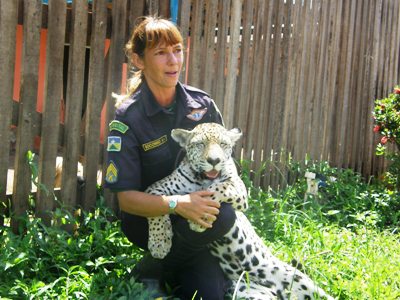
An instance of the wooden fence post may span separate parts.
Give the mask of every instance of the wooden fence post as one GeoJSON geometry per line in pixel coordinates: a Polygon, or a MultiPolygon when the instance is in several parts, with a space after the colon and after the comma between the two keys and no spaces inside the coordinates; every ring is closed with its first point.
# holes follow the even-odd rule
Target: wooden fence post
{"type": "Polygon", "coordinates": [[[14,69],[15,57],[17,14],[18,2],[14,1],[0,0],[0,64],[1,68],[0,77],[0,104],[1,108],[0,115],[0,172],[0,226],[2,226],[4,221],[2,216],[5,214],[5,208],[9,205],[6,203],[7,181],[8,167],[9,163],[10,139],[10,135],[9,137],[12,114],[13,100],[14,69]]]}
{"type": "Polygon", "coordinates": [[[65,0],[51,0],[49,4],[48,32],[46,50],[46,66],[45,91],[42,120],[42,128],[39,163],[39,183],[45,186],[46,190],[39,188],[37,189],[36,215],[42,218],[45,224],[50,224],[51,219],[49,213],[55,205],[54,184],[56,160],[58,147],[60,114],[63,86],[63,65],[65,36],[66,18],[66,4],[65,0]]]}
{"type": "MultiPolygon", "coordinates": [[[[61,199],[62,203],[68,207],[74,207],[77,203],[77,180],[78,162],[81,152],[81,126],[82,118],[83,94],[86,48],[87,32],[87,23],[88,13],[86,0],[74,0],[72,4],[72,13],[70,39],[66,101],[66,105],[64,133],[63,161],[62,170],[61,199]]],[[[86,185],[95,185],[96,182],[86,182],[86,185]]]]}
{"type": "MultiPolygon", "coordinates": [[[[106,125],[104,135],[107,136],[109,131],[108,126],[109,122],[114,118],[115,102],[111,95],[112,92],[120,93],[122,74],[122,65],[125,61],[125,57],[123,49],[126,42],[126,19],[127,15],[126,8],[126,1],[122,0],[113,0],[112,19],[112,35],[109,53],[108,78],[107,81],[106,108],[106,125]]],[[[104,190],[104,197],[109,208],[117,209],[114,196],[109,190],[104,190]]],[[[103,174],[106,174],[107,165],[103,165],[103,174]]],[[[104,157],[107,157],[106,147],[104,147],[104,157]]]]}
{"type": "Polygon", "coordinates": [[[96,203],[97,189],[96,184],[100,158],[100,134],[101,112],[103,104],[104,95],[103,90],[104,82],[105,60],[104,55],[105,41],[107,26],[107,9],[106,2],[102,0],[95,0],[93,4],[92,19],[92,24],[90,24],[92,31],[90,46],[89,78],[88,81],[88,93],[85,116],[85,131],[84,170],[84,176],[86,183],[84,193],[83,206],[86,211],[94,208],[96,203]]]}
{"type": "Polygon", "coordinates": [[[16,154],[14,168],[14,175],[12,205],[13,210],[12,227],[14,232],[18,232],[19,223],[18,218],[25,213],[28,208],[28,200],[31,189],[31,174],[26,155],[28,151],[33,150],[34,140],[34,133],[37,126],[35,118],[36,116],[36,108],[38,85],[39,50],[40,44],[40,34],[42,11],[42,0],[35,0],[33,1],[28,1],[24,3],[24,24],[29,24],[29,26],[24,26],[24,36],[22,56],[21,89],[20,93],[18,125],[16,147],[16,154]]]}

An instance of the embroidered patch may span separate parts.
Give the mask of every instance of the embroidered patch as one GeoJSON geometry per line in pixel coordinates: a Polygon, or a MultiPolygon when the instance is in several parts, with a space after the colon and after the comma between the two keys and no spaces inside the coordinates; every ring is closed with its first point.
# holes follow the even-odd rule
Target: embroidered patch
{"type": "Polygon", "coordinates": [[[120,132],[124,134],[130,128],[127,125],[122,122],[117,120],[114,120],[110,122],[109,127],[110,132],[114,130],[120,132]]]}
{"type": "Polygon", "coordinates": [[[117,182],[118,178],[118,170],[114,162],[112,161],[110,161],[106,171],[106,174],[105,181],[111,184],[117,182]]]}
{"type": "Polygon", "coordinates": [[[144,144],[142,146],[144,150],[144,151],[148,151],[152,149],[156,148],[166,143],[167,141],[167,136],[165,135],[157,139],[144,144]]]}
{"type": "Polygon", "coordinates": [[[108,138],[107,151],[110,152],[117,152],[121,151],[122,142],[121,137],[117,136],[109,136],[108,138]]]}
{"type": "Polygon", "coordinates": [[[198,121],[201,120],[207,111],[207,108],[203,108],[205,109],[196,109],[192,110],[192,112],[186,116],[188,118],[194,121],[198,121]]]}

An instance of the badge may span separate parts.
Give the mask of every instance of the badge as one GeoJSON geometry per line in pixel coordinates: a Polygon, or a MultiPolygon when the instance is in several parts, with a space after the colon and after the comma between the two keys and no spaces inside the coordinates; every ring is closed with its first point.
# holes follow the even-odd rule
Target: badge
{"type": "Polygon", "coordinates": [[[109,136],[108,138],[107,151],[110,152],[117,152],[121,151],[121,147],[122,143],[121,137],[117,136],[109,136]]]}
{"type": "Polygon", "coordinates": [[[156,148],[166,143],[167,141],[167,136],[165,135],[157,139],[144,144],[142,146],[144,150],[144,151],[148,151],[152,149],[156,148]]]}
{"type": "Polygon", "coordinates": [[[110,132],[114,130],[120,132],[124,134],[129,128],[127,125],[122,122],[117,120],[114,120],[110,122],[109,126],[109,130],[110,132]]]}
{"type": "Polygon", "coordinates": [[[106,172],[105,180],[106,182],[111,184],[117,182],[118,178],[118,170],[114,162],[112,161],[110,161],[108,166],[106,172]]]}
{"type": "Polygon", "coordinates": [[[192,110],[192,112],[186,116],[188,118],[194,121],[198,121],[201,120],[207,111],[207,108],[203,108],[205,109],[196,109],[192,110]]]}

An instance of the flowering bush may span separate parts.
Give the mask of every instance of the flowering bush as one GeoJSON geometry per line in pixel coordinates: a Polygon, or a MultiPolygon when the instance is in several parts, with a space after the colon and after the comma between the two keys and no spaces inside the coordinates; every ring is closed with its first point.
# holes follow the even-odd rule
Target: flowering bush
{"type": "Polygon", "coordinates": [[[400,190],[400,152],[389,152],[386,145],[391,144],[396,145],[398,150],[400,151],[400,87],[398,86],[394,88],[393,93],[386,98],[375,101],[375,105],[373,113],[374,121],[375,124],[373,130],[382,136],[379,143],[376,148],[376,155],[384,155],[389,159],[393,161],[384,177],[391,183],[395,185],[400,190]]]}

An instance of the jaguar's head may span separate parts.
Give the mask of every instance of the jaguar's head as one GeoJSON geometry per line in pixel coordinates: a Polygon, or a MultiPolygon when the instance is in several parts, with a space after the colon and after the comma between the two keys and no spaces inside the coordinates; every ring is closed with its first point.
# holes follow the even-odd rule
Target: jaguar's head
{"type": "Polygon", "coordinates": [[[211,180],[216,179],[221,173],[226,162],[230,159],[235,143],[242,135],[240,129],[236,128],[229,130],[216,123],[204,123],[196,126],[193,130],[175,129],[171,132],[172,138],[180,144],[186,151],[186,155],[190,165],[193,170],[211,180]]]}

